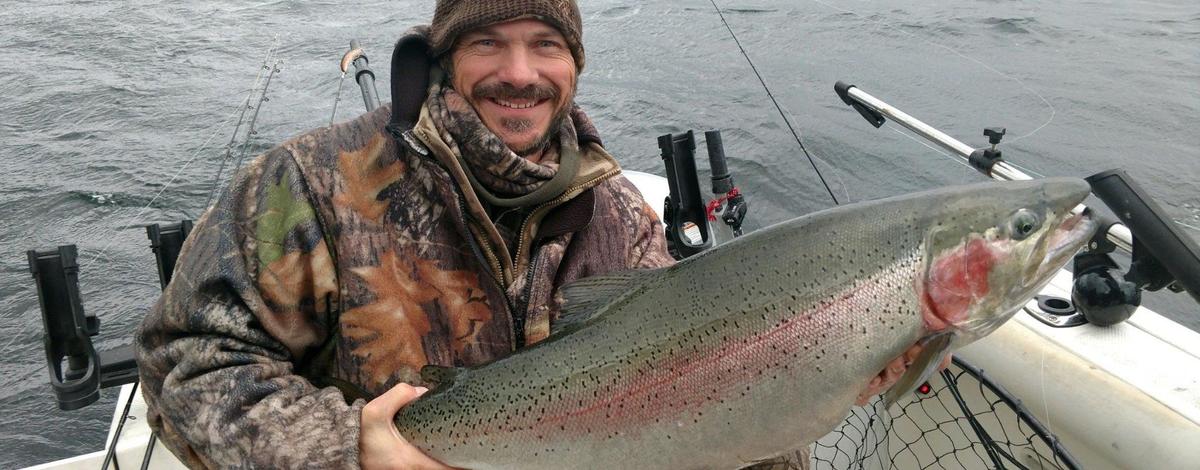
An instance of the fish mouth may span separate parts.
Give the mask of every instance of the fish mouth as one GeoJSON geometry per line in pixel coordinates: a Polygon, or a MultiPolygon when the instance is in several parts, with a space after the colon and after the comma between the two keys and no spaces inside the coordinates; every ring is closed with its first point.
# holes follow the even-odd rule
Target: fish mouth
{"type": "Polygon", "coordinates": [[[1044,241],[1044,255],[1040,263],[1036,264],[1037,269],[1033,276],[1035,280],[1045,278],[1054,271],[1058,270],[1088,242],[1094,235],[1098,226],[1097,222],[1085,213],[1073,214],[1065,218],[1061,224],[1048,235],[1044,241]]]}

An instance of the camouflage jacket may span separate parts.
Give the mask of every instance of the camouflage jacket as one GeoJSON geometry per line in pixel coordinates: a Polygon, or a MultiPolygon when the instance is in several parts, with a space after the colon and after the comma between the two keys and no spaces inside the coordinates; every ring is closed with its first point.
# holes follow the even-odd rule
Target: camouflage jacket
{"type": "Polygon", "coordinates": [[[573,280],[606,272],[671,264],[657,217],[601,146],[580,137],[584,163],[565,195],[530,210],[516,238],[520,246],[509,250],[425,111],[407,139],[395,139],[385,129],[390,111],[388,106],[353,121],[299,136],[266,153],[241,173],[222,199],[198,221],[185,246],[172,282],[137,333],[137,353],[150,422],[166,445],[192,467],[313,468],[357,468],[358,434],[362,399],[353,400],[330,383],[372,398],[399,382],[423,384],[418,369],[424,365],[473,366],[484,364],[545,338],[560,309],[555,291],[573,280]]]}

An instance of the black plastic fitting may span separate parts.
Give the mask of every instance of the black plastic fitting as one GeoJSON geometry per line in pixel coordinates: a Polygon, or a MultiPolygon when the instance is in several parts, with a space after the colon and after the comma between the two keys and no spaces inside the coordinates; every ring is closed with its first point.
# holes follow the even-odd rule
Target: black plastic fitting
{"type": "Polygon", "coordinates": [[[1096,174],[1087,178],[1094,194],[1104,201],[1130,230],[1134,238],[1134,247],[1131,280],[1151,291],[1174,285],[1189,292],[1194,299],[1200,302],[1200,247],[1189,237],[1183,233],[1158,205],[1151,196],[1121,169],[1115,169],[1096,174]]]}
{"type": "Polygon", "coordinates": [[[885,117],[881,114],[867,107],[853,98],[849,94],[849,90],[856,85],[848,84],[842,81],[835,82],[835,91],[842,100],[856,110],[865,119],[876,128],[880,128],[886,121],[885,117]]]}
{"type": "Polygon", "coordinates": [[[724,149],[721,132],[717,130],[705,132],[705,137],[709,158],[711,172],[712,192],[717,195],[725,194],[733,190],[735,186],[733,179],[727,165],[727,161],[724,149]]]}

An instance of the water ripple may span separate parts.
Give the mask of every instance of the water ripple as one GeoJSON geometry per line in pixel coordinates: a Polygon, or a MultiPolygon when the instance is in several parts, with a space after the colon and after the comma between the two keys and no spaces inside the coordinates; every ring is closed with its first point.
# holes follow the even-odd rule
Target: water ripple
{"type": "MultiPolygon", "coordinates": [[[[74,242],[94,264],[85,267],[86,306],[105,315],[105,347],[121,342],[155,296],[153,264],[140,223],[177,220],[199,211],[237,113],[274,39],[280,38],[283,69],[271,86],[248,156],[326,121],[331,113],[336,61],[352,37],[368,46],[385,97],[391,43],[404,28],[430,18],[433,1],[362,1],[353,9],[334,1],[51,2],[11,2],[0,17],[0,90],[0,173],[6,176],[0,195],[0,297],[0,355],[14,359],[0,368],[0,428],[0,468],[15,468],[99,448],[113,403],[108,390],[103,404],[72,414],[57,413],[46,390],[35,296],[20,252],[74,242]]],[[[859,199],[888,196],[941,184],[973,181],[972,176],[909,138],[868,127],[830,91],[835,80],[850,80],[974,145],[982,145],[981,128],[1005,124],[1016,138],[1040,128],[1034,139],[1006,139],[1006,157],[1049,175],[1085,175],[1107,166],[1128,166],[1180,222],[1200,227],[1200,204],[1194,189],[1200,175],[1186,125],[1200,114],[1196,44],[1200,37],[1200,8],[1193,2],[1060,2],[944,3],[849,0],[836,2],[718,2],[773,90],[840,193],[859,199]],[[1038,96],[1061,112],[1048,126],[1051,113],[1038,96]]],[[[661,173],[655,138],[670,131],[723,129],[731,167],[754,203],[749,228],[825,207],[828,199],[709,4],[690,1],[597,0],[583,3],[589,64],[580,84],[580,100],[596,121],[608,147],[625,167],[661,173]]],[[[346,105],[346,119],[360,108],[346,105]]]]}

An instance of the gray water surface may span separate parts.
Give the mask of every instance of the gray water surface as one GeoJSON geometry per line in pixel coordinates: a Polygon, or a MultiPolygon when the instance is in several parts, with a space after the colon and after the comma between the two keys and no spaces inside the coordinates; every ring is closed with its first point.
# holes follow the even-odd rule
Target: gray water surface
{"type": "MultiPolygon", "coordinates": [[[[0,4],[0,147],[0,358],[0,468],[15,468],[102,449],[116,391],[84,411],[57,412],[47,381],[36,296],[26,265],[24,250],[79,244],[85,307],[103,318],[99,350],[124,345],[158,290],[153,257],[140,224],[193,218],[201,212],[239,108],[275,40],[282,72],[273,79],[249,152],[257,153],[288,137],[328,122],[338,84],[337,62],[353,37],[362,41],[372,59],[386,100],[391,44],[402,31],[431,17],[432,1],[332,2],[240,1],[4,2],[0,4]]],[[[1176,220],[1200,228],[1200,168],[1195,127],[1200,115],[1200,4],[1193,0],[1036,2],[1028,0],[928,1],[718,1],[747,50],[842,202],[871,199],[945,185],[982,181],[983,177],[889,126],[876,131],[838,100],[831,87],[844,79],[969,143],[981,147],[983,127],[1007,126],[1006,156],[1038,176],[1084,176],[1122,166],[1142,182],[1176,220]]],[[[608,146],[626,168],[662,174],[655,137],[671,131],[722,129],[734,176],[753,202],[751,229],[831,206],[831,199],[707,0],[670,1],[589,0],[583,4],[588,61],[578,100],[594,118],[608,146]]],[[[1180,296],[1154,295],[1146,303],[1192,329],[1200,329],[1198,307],[1180,296]]],[[[362,110],[356,91],[347,83],[337,118],[349,119],[362,110]]]]}

